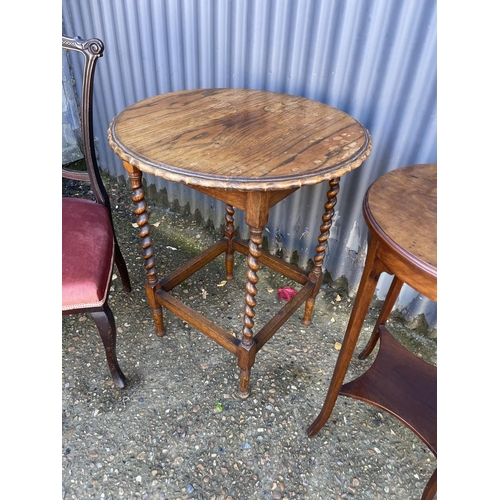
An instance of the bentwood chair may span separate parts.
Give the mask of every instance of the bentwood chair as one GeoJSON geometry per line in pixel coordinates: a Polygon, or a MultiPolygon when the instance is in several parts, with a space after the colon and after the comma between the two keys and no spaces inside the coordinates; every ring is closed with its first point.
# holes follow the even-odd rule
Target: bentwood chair
{"type": "Polygon", "coordinates": [[[96,156],[93,132],[93,84],[96,62],[102,56],[104,49],[103,41],[95,38],[83,41],[80,37],[70,38],[62,36],[62,50],[73,50],[83,55],[83,78],[81,94],[80,113],[83,153],[86,170],[76,170],[64,165],[62,171],[63,178],[89,183],[93,194],[94,200],[62,196],[62,315],[85,313],[89,313],[96,325],[104,345],[107,363],[114,383],[118,388],[125,388],[127,381],[118,364],[116,352],[116,329],[114,316],[108,305],[108,298],[114,263],[116,265],[125,291],[131,291],[130,281],[126,265],[118,244],[113,224],[109,198],[99,172],[96,156]]]}

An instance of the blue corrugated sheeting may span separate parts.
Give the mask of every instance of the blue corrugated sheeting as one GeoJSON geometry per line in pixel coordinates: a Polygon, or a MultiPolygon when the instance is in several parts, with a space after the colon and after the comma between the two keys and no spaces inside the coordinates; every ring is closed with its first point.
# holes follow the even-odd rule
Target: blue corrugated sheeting
{"type": "MultiPolygon", "coordinates": [[[[95,87],[95,132],[100,140],[98,150],[101,166],[115,176],[124,176],[122,164],[107,145],[106,132],[111,119],[126,106],[155,94],[185,89],[219,87],[264,89],[308,97],[328,104],[349,113],[369,129],[373,139],[373,153],[360,168],[342,178],[334,226],[324,267],[334,279],[345,275],[354,293],[359,282],[366,253],[367,230],[361,212],[362,197],[371,183],[386,171],[411,164],[437,162],[436,106],[436,0],[63,0],[63,30],[67,36],[100,37],[106,46],[104,58],[99,62],[95,87]]],[[[281,248],[286,259],[296,250],[301,256],[300,265],[304,266],[314,254],[317,243],[318,225],[326,199],[327,184],[299,190],[272,210],[266,232],[271,251],[281,248]]],[[[217,225],[223,222],[224,208],[222,204],[184,186],[147,176],[146,181],[167,190],[170,201],[177,199],[182,206],[188,203],[217,225]]],[[[436,327],[436,305],[405,286],[396,305],[411,318],[423,312],[431,328],[436,327]]],[[[379,282],[378,296],[383,299],[390,280],[385,274],[379,282]]],[[[245,236],[243,217],[239,213],[240,232],[245,236]]]]}

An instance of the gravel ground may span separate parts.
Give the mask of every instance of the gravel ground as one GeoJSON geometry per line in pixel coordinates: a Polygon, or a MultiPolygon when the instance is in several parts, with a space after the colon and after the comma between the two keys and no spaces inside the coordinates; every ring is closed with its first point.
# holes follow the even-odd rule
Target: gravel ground
{"type": "MultiPolygon", "coordinates": [[[[89,315],[67,316],[62,319],[62,499],[221,499],[418,499],[437,462],[422,442],[394,418],[369,405],[341,396],[328,422],[316,436],[307,438],[306,430],[322,406],[353,302],[340,283],[325,283],[318,296],[311,326],[301,324],[302,307],[275,335],[258,354],[252,371],[250,398],[238,398],[238,370],[235,357],[178,318],[165,311],[166,337],[157,338],[144,291],[144,272],[129,190],[123,182],[104,178],[113,203],[117,235],[128,266],[133,289],[131,293],[123,292],[119,278],[114,279],[109,303],[116,317],[118,333],[117,348],[119,363],[129,382],[127,389],[117,390],[111,382],[100,338],[89,315]]],[[[226,283],[222,256],[176,289],[179,296],[223,327],[238,334],[241,329],[245,280],[245,257],[236,256],[234,281],[226,283]]],[[[219,238],[210,228],[181,214],[155,207],[149,220],[160,278],[219,238]]],[[[295,285],[264,266],[259,272],[255,331],[282,305],[276,289],[295,285]]],[[[394,336],[430,363],[436,364],[436,340],[412,330],[396,316],[388,324],[394,336]]],[[[381,304],[374,301],[360,338],[357,353],[368,339],[381,304]]],[[[367,361],[353,360],[347,376],[347,381],[363,373],[375,353],[367,361]]],[[[62,192],[75,191],[71,183],[65,183],[62,192]]]]}

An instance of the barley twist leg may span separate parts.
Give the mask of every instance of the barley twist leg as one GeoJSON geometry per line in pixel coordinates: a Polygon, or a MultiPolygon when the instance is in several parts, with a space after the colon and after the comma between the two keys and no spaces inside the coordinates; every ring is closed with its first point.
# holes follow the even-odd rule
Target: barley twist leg
{"type": "Polygon", "coordinates": [[[260,247],[262,240],[262,228],[256,228],[250,227],[250,231],[249,252],[247,256],[247,279],[245,299],[244,320],[239,358],[240,376],[240,397],[247,397],[249,394],[249,384],[251,368],[255,360],[255,347],[253,335],[253,331],[257,290],[256,286],[258,281],[257,273],[260,268],[258,260],[261,254],[260,247]]]}
{"type": "Polygon", "coordinates": [[[337,195],[339,191],[339,184],[340,178],[335,178],[329,181],[330,188],[327,194],[327,202],[325,205],[325,210],[320,228],[320,234],[318,237],[318,244],[316,248],[316,254],[314,258],[314,267],[309,276],[310,280],[315,282],[315,287],[313,293],[310,298],[306,301],[304,315],[302,320],[303,324],[308,325],[310,324],[315,301],[322,279],[322,268],[328,243],[329,234],[332,223],[332,219],[334,215],[334,208],[337,202],[337,195]]]}
{"type": "Polygon", "coordinates": [[[152,241],[150,235],[149,216],[142,183],[142,171],[135,170],[129,173],[133,192],[132,196],[132,200],[135,206],[134,212],[136,216],[136,220],[139,227],[139,235],[143,252],[144,265],[147,277],[146,284],[146,294],[148,302],[152,310],[157,337],[161,337],[165,335],[165,331],[163,321],[163,315],[161,307],[156,301],[155,292],[158,282],[152,246],[152,241]]]}
{"type": "Polygon", "coordinates": [[[234,279],[233,271],[234,263],[234,250],[232,242],[236,234],[234,226],[234,215],[235,211],[233,206],[226,204],[226,226],[224,236],[228,241],[226,252],[226,279],[229,281],[234,279]]]}

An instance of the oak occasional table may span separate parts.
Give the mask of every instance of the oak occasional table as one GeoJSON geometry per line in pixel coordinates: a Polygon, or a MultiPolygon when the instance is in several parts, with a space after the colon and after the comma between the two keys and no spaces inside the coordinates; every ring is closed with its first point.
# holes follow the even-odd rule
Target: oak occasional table
{"type": "Polygon", "coordinates": [[[129,106],[114,118],[108,130],[108,140],[111,147],[121,159],[130,179],[133,199],[146,272],[146,295],[153,314],[157,337],[165,335],[162,308],[169,310],[236,356],[240,370],[240,397],[249,396],[250,373],[257,353],[294,312],[305,302],[303,324],[310,324],[315,299],[322,279],[322,266],[341,176],[360,166],[370,153],[372,144],[369,132],[357,121],[345,113],[325,104],[304,98],[275,92],[239,89],[199,89],[169,93],[152,97],[129,106]],[[226,203],[226,228],[222,239],[178,269],[161,279],[157,276],[148,222],[149,218],[142,183],[143,172],[183,184],[226,203]],[[308,273],[261,249],[262,233],[268,218],[270,208],[302,186],[317,184],[327,180],[329,185],[312,271],[308,273]],[[237,338],[179,300],[170,291],[224,252],[227,281],[233,278],[234,251],[245,254],[248,268],[243,322],[241,338],[237,338]],[[257,333],[253,332],[258,279],[257,272],[262,264],[303,285],[296,295],[257,333]],[[235,208],[243,210],[250,234],[249,242],[237,238],[233,217],[235,208]]]}
{"type": "MultiPolygon", "coordinates": [[[[433,301],[437,301],[437,164],[423,164],[399,168],[383,175],[372,184],[365,195],[363,203],[363,214],[369,230],[369,246],[364,270],[339,355],[322,409],[307,431],[309,436],[316,434],[327,421],[339,395],[348,396],[371,404],[393,415],[414,432],[437,457],[437,368],[417,357],[396,341],[385,326],[387,320],[404,282],[433,301]],[[380,338],[380,347],[374,362],[363,375],[347,383],[343,383],[381,272],[386,272],[394,276],[370,339],[358,357],[363,360],[371,353],[380,338]]],[[[435,470],[424,490],[422,499],[431,500],[437,491],[437,473],[435,470]]]]}

